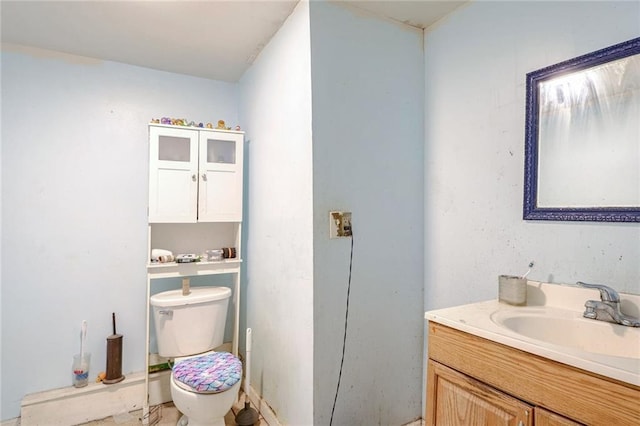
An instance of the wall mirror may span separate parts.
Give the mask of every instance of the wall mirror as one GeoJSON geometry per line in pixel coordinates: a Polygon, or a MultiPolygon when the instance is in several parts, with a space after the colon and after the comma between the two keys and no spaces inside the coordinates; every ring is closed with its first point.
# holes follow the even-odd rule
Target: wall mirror
{"type": "Polygon", "coordinates": [[[640,37],[616,45],[528,73],[526,79],[525,177],[524,188],[524,220],[640,222],[640,37]]]}

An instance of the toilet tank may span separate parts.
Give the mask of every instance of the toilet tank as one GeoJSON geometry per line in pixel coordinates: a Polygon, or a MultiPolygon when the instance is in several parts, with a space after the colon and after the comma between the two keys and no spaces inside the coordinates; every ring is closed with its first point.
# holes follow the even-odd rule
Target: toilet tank
{"type": "Polygon", "coordinates": [[[211,350],[223,343],[225,325],[231,289],[226,287],[191,287],[189,295],[184,296],[181,289],[158,293],[150,297],[150,303],[152,307],[159,355],[165,357],[174,357],[192,355],[211,350]]]}

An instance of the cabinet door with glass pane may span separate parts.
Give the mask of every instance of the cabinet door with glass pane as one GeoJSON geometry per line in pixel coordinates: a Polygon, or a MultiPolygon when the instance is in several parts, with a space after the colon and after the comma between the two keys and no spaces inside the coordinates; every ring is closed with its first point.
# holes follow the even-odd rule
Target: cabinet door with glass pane
{"type": "Polygon", "coordinates": [[[198,130],[149,126],[150,144],[149,183],[149,223],[174,223],[197,222],[198,166],[198,130]]]}
{"type": "Polygon", "coordinates": [[[243,133],[215,131],[200,130],[199,172],[198,221],[207,222],[242,222],[242,177],[243,133]]]}

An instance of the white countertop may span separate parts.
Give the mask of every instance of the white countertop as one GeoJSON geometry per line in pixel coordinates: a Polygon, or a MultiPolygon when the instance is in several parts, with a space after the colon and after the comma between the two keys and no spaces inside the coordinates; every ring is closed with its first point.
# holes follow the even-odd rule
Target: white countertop
{"type": "MultiPolygon", "coordinates": [[[[547,312],[553,316],[558,315],[583,321],[595,321],[582,318],[585,300],[600,300],[599,291],[577,287],[529,281],[527,291],[527,305],[523,307],[514,306],[493,300],[448,308],[429,311],[425,313],[425,319],[465,332],[524,351],[601,375],[635,385],[640,387],[640,357],[622,357],[584,351],[570,347],[553,344],[524,336],[494,322],[491,315],[508,310],[520,310],[524,313],[534,308],[539,312],[547,312]]],[[[640,310],[640,295],[621,294],[622,313],[638,317],[640,310]]],[[[613,334],[622,335],[625,340],[637,342],[640,335],[640,328],[610,324],[613,334]]]]}

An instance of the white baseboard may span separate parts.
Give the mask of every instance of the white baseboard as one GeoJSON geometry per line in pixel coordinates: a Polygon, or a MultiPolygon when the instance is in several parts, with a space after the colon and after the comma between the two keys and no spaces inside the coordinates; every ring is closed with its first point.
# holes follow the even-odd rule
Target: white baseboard
{"type": "MultiPolygon", "coordinates": [[[[101,383],[92,383],[83,388],[76,388],[70,387],[51,390],[28,395],[23,398],[21,408],[21,417],[0,422],[0,426],[65,425],[83,423],[137,410],[142,408],[145,396],[144,391],[144,372],[129,374],[122,382],[109,385],[105,385],[101,383]]],[[[169,384],[170,376],[168,371],[150,375],[149,381],[149,406],[156,405],[171,401],[169,384]]],[[[250,387],[249,396],[251,403],[270,426],[282,426],[274,412],[265,400],[256,392],[254,388],[250,387]]],[[[424,426],[424,420],[417,420],[404,426],[424,426]]]]}
{"type": "MultiPolygon", "coordinates": [[[[145,376],[143,372],[129,374],[121,383],[107,385],[100,383],[91,383],[83,388],[66,387],[27,395],[23,398],[21,406],[21,417],[3,421],[0,426],[29,426],[33,425],[64,426],[83,423],[137,410],[142,408],[145,397],[144,386],[145,376]]],[[[167,371],[151,375],[149,379],[149,407],[171,401],[169,382],[171,374],[167,371]]],[[[252,386],[249,395],[251,403],[270,426],[282,426],[278,420],[274,412],[264,399],[259,396],[252,386]]]]}
{"type": "Polygon", "coordinates": [[[249,386],[249,397],[251,402],[253,406],[265,420],[269,426],[282,426],[278,420],[275,413],[273,411],[263,398],[260,397],[253,387],[249,386]]]}
{"type": "MultiPolygon", "coordinates": [[[[265,420],[269,426],[282,426],[278,420],[275,413],[273,411],[263,398],[260,397],[253,387],[250,387],[249,394],[250,401],[253,406],[265,420]]],[[[418,419],[404,425],[402,426],[425,426],[424,419],[418,419]]]]}
{"type": "MultiPolygon", "coordinates": [[[[26,395],[22,400],[20,426],[43,425],[47,426],[78,424],[101,419],[118,414],[126,413],[143,408],[143,403],[146,397],[144,388],[145,376],[143,372],[129,374],[122,382],[114,384],[91,383],[87,386],[82,388],[67,387],[26,395]]],[[[149,384],[149,401],[150,405],[171,401],[167,372],[150,375],[149,384]]],[[[8,423],[6,426],[12,426],[16,423],[8,423]]]]}

